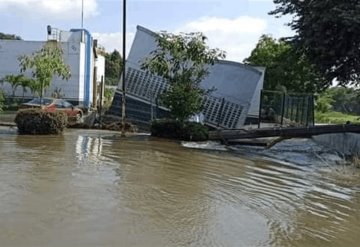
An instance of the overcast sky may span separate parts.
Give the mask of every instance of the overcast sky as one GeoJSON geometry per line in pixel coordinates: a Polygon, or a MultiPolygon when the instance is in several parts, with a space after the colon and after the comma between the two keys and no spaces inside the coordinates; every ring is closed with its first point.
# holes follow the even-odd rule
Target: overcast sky
{"type": "MultiPolygon", "coordinates": [[[[219,48],[227,52],[227,59],[240,62],[249,55],[262,34],[270,34],[276,38],[292,35],[291,30],[284,24],[290,20],[284,18],[278,19],[267,14],[276,7],[271,0],[127,0],[127,43],[129,48],[135,33],[138,24],[154,31],[183,32],[202,31],[208,38],[210,48],[219,48]]],[[[81,12],[82,0],[0,0],[0,32],[19,35],[26,40],[46,40],[47,36],[46,29],[47,25],[63,30],[68,30],[81,27],[81,12]]],[[[122,43],[122,0],[84,0],[84,28],[88,29],[99,42],[109,52],[115,49],[121,51],[122,43]]]]}

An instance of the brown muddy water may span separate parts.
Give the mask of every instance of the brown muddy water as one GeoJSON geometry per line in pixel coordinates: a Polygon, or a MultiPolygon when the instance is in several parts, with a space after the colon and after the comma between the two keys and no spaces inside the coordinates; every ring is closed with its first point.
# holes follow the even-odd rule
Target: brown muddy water
{"type": "Polygon", "coordinates": [[[0,246],[301,246],[360,246],[360,170],[354,166],[341,164],[341,158],[333,152],[325,150],[308,140],[296,140],[278,144],[271,150],[249,147],[234,148],[230,150],[223,146],[213,143],[200,144],[171,142],[152,138],[148,136],[135,136],[120,139],[111,132],[84,130],[67,130],[63,136],[18,136],[15,130],[2,127],[0,133],[0,246]]]}

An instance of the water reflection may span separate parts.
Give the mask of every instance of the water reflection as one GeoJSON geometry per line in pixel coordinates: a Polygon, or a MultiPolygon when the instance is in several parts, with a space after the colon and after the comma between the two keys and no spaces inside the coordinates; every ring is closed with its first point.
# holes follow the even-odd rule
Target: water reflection
{"type": "Polygon", "coordinates": [[[103,139],[99,137],[95,137],[85,136],[79,135],[76,141],[76,153],[79,160],[79,161],[83,161],[88,159],[92,157],[98,157],[102,155],[102,151],[103,139]]]}
{"type": "MultiPolygon", "coordinates": [[[[19,136],[11,134],[0,134],[0,240],[2,246],[213,246],[357,246],[359,240],[360,201],[359,170],[352,167],[328,163],[324,165],[311,161],[307,153],[288,154],[294,150],[277,147],[279,157],[287,157],[281,161],[275,160],[275,156],[266,155],[266,160],[255,154],[254,149],[229,151],[218,146],[216,151],[184,148],[179,143],[154,139],[148,136],[141,136],[119,139],[114,133],[85,130],[69,130],[62,136],[19,136]],[[296,162],[302,156],[306,157],[300,163],[296,162]],[[294,162],[289,157],[295,158],[294,162]]],[[[297,143],[296,149],[302,148],[302,143],[297,143]]]]}

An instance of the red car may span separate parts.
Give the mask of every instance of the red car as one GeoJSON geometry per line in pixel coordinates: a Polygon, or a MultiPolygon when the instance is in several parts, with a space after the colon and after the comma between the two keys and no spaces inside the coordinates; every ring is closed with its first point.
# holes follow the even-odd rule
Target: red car
{"type": "Polygon", "coordinates": [[[67,101],[63,99],[47,98],[35,98],[30,101],[26,103],[21,104],[18,109],[35,108],[40,108],[48,112],[62,111],[65,112],[68,117],[72,119],[75,119],[77,122],[82,120],[83,115],[83,111],[79,108],[75,107],[70,103],[67,101]]]}

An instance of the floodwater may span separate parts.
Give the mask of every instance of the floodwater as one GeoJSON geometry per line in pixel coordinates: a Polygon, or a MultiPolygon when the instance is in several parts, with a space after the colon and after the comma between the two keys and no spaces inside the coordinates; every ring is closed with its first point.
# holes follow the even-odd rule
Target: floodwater
{"type": "Polygon", "coordinates": [[[271,151],[252,147],[228,148],[214,143],[199,144],[193,143],[182,143],[156,139],[146,136],[134,136],[121,139],[112,132],[85,130],[68,130],[61,136],[18,136],[14,130],[0,127],[0,246],[137,246],[360,246],[360,169],[350,165],[344,165],[336,153],[322,149],[308,140],[296,140],[278,144],[271,151]]]}

